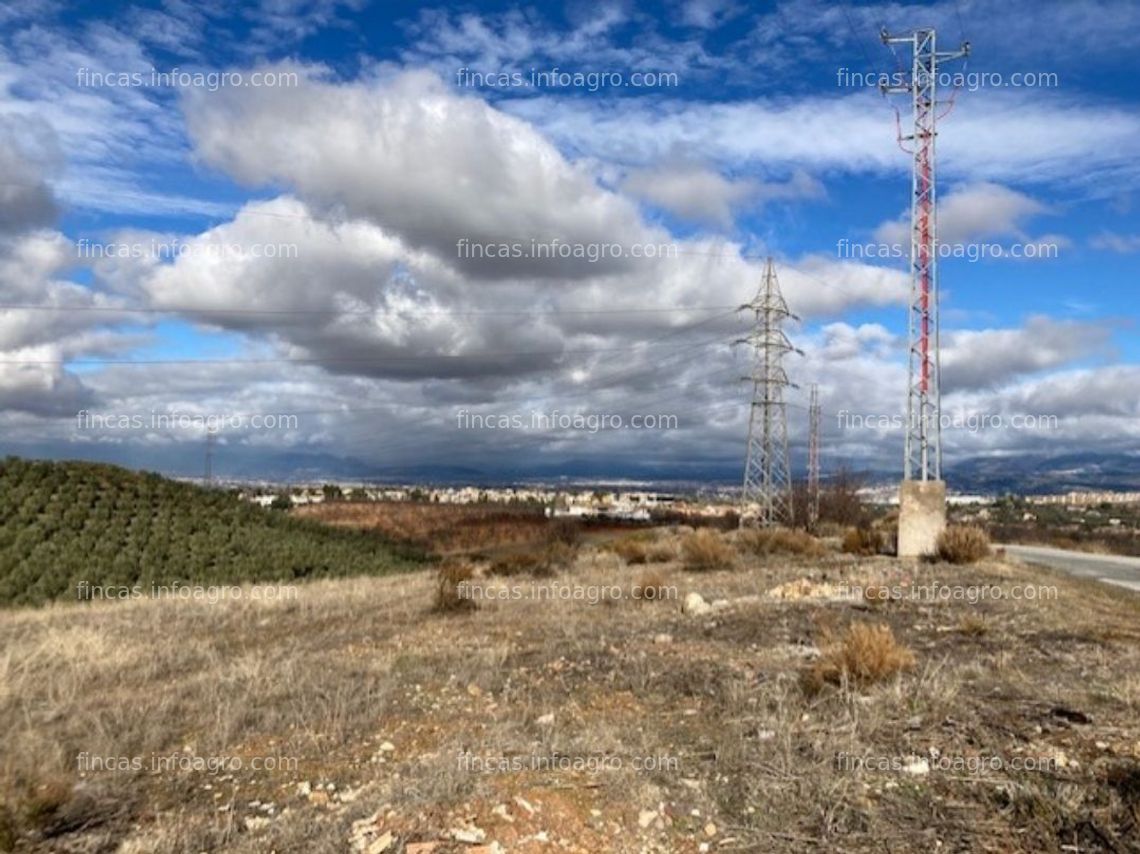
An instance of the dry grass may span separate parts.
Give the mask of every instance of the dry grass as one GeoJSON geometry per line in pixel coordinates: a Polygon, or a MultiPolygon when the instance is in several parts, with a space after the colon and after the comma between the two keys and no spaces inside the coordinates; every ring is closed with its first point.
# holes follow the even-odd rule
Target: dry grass
{"type": "Polygon", "coordinates": [[[468,595],[466,589],[476,577],[474,568],[466,561],[450,560],[442,563],[438,569],[433,608],[437,613],[452,613],[476,610],[479,604],[468,595]]]}
{"type": "Polygon", "coordinates": [[[938,555],[942,560],[954,564],[971,564],[990,556],[990,541],[985,531],[980,528],[972,526],[949,526],[940,535],[937,542],[938,555]]]}
{"type": "Polygon", "coordinates": [[[684,568],[693,571],[709,571],[734,567],[737,553],[718,531],[707,528],[703,528],[686,535],[681,542],[681,558],[684,568]]]}
{"type": "Polygon", "coordinates": [[[673,545],[656,537],[652,532],[640,532],[620,537],[606,544],[605,548],[622,558],[627,565],[668,562],[677,558],[677,552],[673,545]]]}
{"type": "Polygon", "coordinates": [[[651,570],[641,573],[633,585],[632,594],[634,598],[640,601],[662,601],[672,598],[675,587],[668,584],[665,575],[659,571],[651,570]]]}
{"type": "Polygon", "coordinates": [[[985,618],[977,614],[970,613],[963,616],[959,621],[957,628],[958,632],[964,635],[972,637],[981,637],[987,634],[989,630],[989,626],[985,618]]]}
{"type": "Polygon", "coordinates": [[[547,520],[540,508],[493,505],[436,504],[407,502],[332,502],[298,507],[290,511],[293,515],[317,520],[331,525],[378,531],[390,540],[406,543],[438,555],[465,553],[497,547],[544,542],[551,536],[566,537],[576,528],[572,522],[563,525],[565,520],[547,520]]]}
{"type": "MultiPolygon", "coordinates": [[[[458,620],[430,613],[437,573],[302,584],[296,601],[193,603],[133,601],[0,612],[0,845],[35,854],[58,852],[348,852],[355,822],[392,834],[391,852],[432,841],[440,852],[461,849],[448,832],[472,822],[509,850],[534,854],[566,840],[568,849],[617,852],[722,850],[863,852],[929,850],[935,833],[947,851],[1131,850],[1140,767],[1140,599],[1122,591],[995,561],[958,569],[929,563],[907,568],[908,582],[943,581],[974,585],[1046,582],[1059,586],[1057,601],[922,602],[904,596],[874,615],[915,652],[916,665],[874,684],[859,674],[884,671],[885,648],[905,661],[905,649],[882,642],[880,627],[840,630],[867,615],[862,600],[775,600],[756,593],[805,577],[803,561],[771,560],[692,576],[671,565],[629,569],[611,552],[584,547],[559,582],[666,588],[671,582],[726,604],[709,616],[692,618],[670,603],[490,600],[458,620]],[[964,775],[933,770],[924,776],[836,767],[837,755],[926,756],[935,748],[945,756],[1067,756],[1072,762],[1048,775],[1006,770],[964,775]],[[297,767],[231,774],[81,772],[75,758],[83,751],[105,756],[277,756],[295,759],[297,767]],[[478,757],[621,757],[623,769],[585,774],[567,770],[481,771],[462,768],[455,758],[467,751],[478,757]],[[799,679],[817,655],[834,663],[816,686],[846,683],[852,689],[801,691],[799,679]],[[665,755],[678,761],[672,770],[633,771],[633,758],[665,755]],[[1058,706],[1085,714],[1090,723],[1064,722],[1050,712],[1058,706]],[[972,614],[986,619],[985,634],[962,633],[972,614]],[[645,810],[658,816],[645,828],[637,821],[645,810]]],[[[810,572],[894,579],[892,560],[823,560],[810,572]]]]}
{"type": "Polygon", "coordinates": [[[826,553],[826,548],[818,539],[805,531],[782,528],[755,528],[742,531],[739,535],[737,541],[739,547],[744,553],[762,556],[777,554],[784,555],[801,555],[811,557],[819,557],[826,553]]]}
{"type": "Polygon", "coordinates": [[[519,548],[499,555],[492,559],[489,571],[491,575],[506,577],[525,575],[537,578],[551,577],[572,564],[577,551],[576,547],[556,539],[544,545],[519,548]]]}
{"type": "Polygon", "coordinates": [[[864,527],[856,527],[848,529],[843,538],[841,549],[844,553],[862,556],[872,556],[880,553],[883,547],[883,539],[881,534],[876,530],[864,527]]]}
{"type": "Polygon", "coordinates": [[[617,539],[606,545],[607,549],[622,558],[627,565],[644,564],[649,561],[650,544],[644,537],[634,536],[630,536],[617,539]]]}
{"type": "Polygon", "coordinates": [[[886,680],[912,668],[915,663],[915,656],[909,649],[897,641],[891,628],[883,624],[853,623],[838,637],[830,631],[824,631],[821,655],[806,672],[805,686],[815,692],[826,683],[838,685],[847,684],[862,686],[886,680]]]}

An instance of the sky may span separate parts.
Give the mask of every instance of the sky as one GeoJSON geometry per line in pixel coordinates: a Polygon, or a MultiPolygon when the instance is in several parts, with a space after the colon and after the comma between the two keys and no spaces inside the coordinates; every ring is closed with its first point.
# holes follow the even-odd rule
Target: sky
{"type": "Polygon", "coordinates": [[[1135,275],[1140,254],[1140,111],[1134,83],[1140,62],[1140,6],[1128,0],[897,3],[692,1],[447,4],[322,0],[70,4],[13,0],[0,11],[0,453],[107,460],[184,475],[200,472],[208,427],[215,426],[215,472],[309,471],[339,459],[348,470],[452,470],[517,476],[586,471],[715,479],[742,471],[750,396],[747,311],[770,256],[789,308],[788,415],[793,469],[806,465],[808,388],[819,385],[825,468],[901,469],[906,383],[910,168],[907,96],[881,94],[879,79],[907,75],[911,48],[879,37],[933,26],[940,51],[970,53],[942,64],[937,150],[945,471],[978,457],[1137,453],[1140,434],[1140,302],[1135,275]]]}

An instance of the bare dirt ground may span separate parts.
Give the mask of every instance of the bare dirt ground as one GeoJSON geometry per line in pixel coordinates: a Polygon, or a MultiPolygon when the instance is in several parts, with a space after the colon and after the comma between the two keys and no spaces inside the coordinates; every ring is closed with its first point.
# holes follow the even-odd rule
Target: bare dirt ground
{"type": "MultiPolygon", "coordinates": [[[[467,594],[481,600],[478,610],[433,613],[435,573],[305,584],[290,601],[132,601],[0,613],[0,847],[22,851],[454,852],[945,851],[1140,851],[1140,596],[993,558],[975,566],[905,565],[884,557],[750,555],[738,548],[734,567],[701,572],[684,570],[678,531],[653,532],[659,563],[630,565],[604,546],[583,545],[571,567],[552,578],[477,578],[467,594]],[[878,681],[813,682],[809,674],[850,624],[886,625],[913,656],[913,666],[878,681]],[[650,602],[631,593],[649,586],[667,598],[650,602]]],[[[736,534],[715,534],[736,549],[736,534]]]]}

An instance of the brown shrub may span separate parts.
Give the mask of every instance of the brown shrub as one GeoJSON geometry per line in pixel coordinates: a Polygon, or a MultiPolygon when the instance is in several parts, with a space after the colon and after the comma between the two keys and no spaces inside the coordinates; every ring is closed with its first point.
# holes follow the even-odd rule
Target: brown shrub
{"type": "Polygon", "coordinates": [[[675,587],[666,584],[665,577],[658,571],[648,571],[641,574],[633,585],[631,591],[632,597],[639,601],[661,601],[667,599],[676,598],[675,587]]]}
{"type": "Polygon", "coordinates": [[[629,565],[648,563],[650,545],[643,538],[632,536],[615,540],[607,545],[608,550],[619,556],[629,565]]]}
{"type": "Polygon", "coordinates": [[[676,551],[671,544],[658,539],[651,532],[640,532],[616,539],[606,545],[606,549],[622,558],[627,565],[667,562],[676,558],[676,551]]]}
{"type": "Polygon", "coordinates": [[[464,588],[475,578],[474,568],[468,563],[463,561],[446,561],[439,566],[434,606],[435,611],[441,613],[453,613],[470,611],[478,609],[478,604],[464,588]]]}
{"type": "Polygon", "coordinates": [[[562,544],[568,546],[575,547],[581,542],[582,534],[581,524],[576,520],[565,518],[559,518],[550,522],[546,530],[547,542],[562,544]]]}
{"type": "Polygon", "coordinates": [[[897,641],[891,629],[883,624],[856,623],[849,626],[843,634],[837,637],[828,632],[824,634],[821,654],[805,674],[804,685],[811,691],[819,690],[825,683],[866,685],[883,680],[914,666],[915,658],[912,652],[897,641]]]}
{"type": "Polygon", "coordinates": [[[572,565],[577,554],[577,546],[560,541],[556,541],[547,545],[543,552],[543,563],[537,573],[541,575],[549,575],[559,570],[568,568],[572,565]]]}
{"type": "Polygon", "coordinates": [[[730,544],[726,542],[718,532],[712,529],[702,528],[686,536],[681,542],[681,551],[682,561],[686,569],[696,571],[705,571],[731,567],[735,561],[735,552],[730,544]]]}
{"type": "Polygon", "coordinates": [[[866,556],[872,556],[878,554],[883,546],[882,535],[877,531],[864,527],[856,527],[848,529],[843,539],[841,548],[844,553],[866,556]]]}
{"type": "Polygon", "coordinates": [[[862,592],[864,601],[871,606],[881,606],[897,600],[890,585],[883,583],[864,585],[862,592]]]}
{"type": "MultiPolygon", "coordinates": [[[[374,502],[329,502],[298,507],[290,512],[294,515],[341,527],[357,528],[375,531],[391,541],[405,543],[438,555],[495,548],[531,542],[548,536],[553,524],[544,517],[541,507],[480,504],[441,504],[410,501],[378,501],[374,502]]],[[[559,528],[559,536],[567,535],[559,528]]]]}
{"type": "Polygon", "coordinates": [[[814,556],[822,556],[826,550],[821,542],[806,531],[783,528],[758,528],[742,531],[737,542],[743,552],[758,555],[784,554],[814,556]]]}
{"type": "Polygon", "coordinates": [[[847,527],[837,522],[821,522],[815,526],[815,536],[820,537],[833,537],[837,539],[841,539],[847,531],[847,527]]]}
{"type": "Polygon", "coordinates": [[[979,615],[975,614],[967,614],[960,619],[958,626],[958,632],[965,635],[973,637],[979,637],[988,633],[989,627],[985,619],[979,615]]]}
{"type": "Polygon", "coordinates": [[[16,819],[10,808],[7,804],[0,803],[0,851],[10,851],[14,850],[18,836],[18,829],[16,819]]]}
{"type": "Polygon", "coordinates": [[[567,567],[572,563],[577,551],[575,547],[559,541],[553,541],[542,547],[512,551],[495,558],[490,567],[490,574],[507,577],[526,574],[535,577],[548,577],[567,567]]]}
{"type": "Polygon", "coordinates": [[[990,545],[988,535],[980,528],[972,526],[950,526],[941,533],[937,542],[938,555],[942,560],[955,564],[967,564],[976,562],[990,555],[990,545]]]}
{"type": "Polygon", "coordinates": [[[541,571],[545,563],[545,555],[531,551],[522,551],[520,552],[512,552],[495,558],[491,565],[489,572],[493,575],[508,577],[519,575],[530,574],[541,571]]]}
{"type": "Polygon", "coordinates": [[[866,480],[865,476],[851,471],[845,468],[841,468],[832,474],[822,486],[820,497],[820,522],[832,522],[848,526],[860,526],[865,524],[868,518],[868,511],[863,502],[860,491],[866,480]]]}

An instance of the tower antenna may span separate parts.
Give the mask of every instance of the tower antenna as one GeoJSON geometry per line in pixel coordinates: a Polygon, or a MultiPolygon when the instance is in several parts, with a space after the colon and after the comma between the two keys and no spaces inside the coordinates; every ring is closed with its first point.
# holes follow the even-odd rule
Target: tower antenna
{"type": "Polygon", "coordinates": [[[921,28],[904,35],[893,35],[884,29],[880,35],[885,45],[908,44],[913,55],[910,81],[904,85],[882,85],[883,94],[910,94],[913,108],[913,131],[904,137],[899,130],[899,144],[908,141],[913,145],[910,272],[911,292],[908,313],[908,376],[904,471],[900,492],[898,556],[917,557],[933,553],[946,523],[946,485],[942,478],[940,375],[940,342],[935,147],[938,114],[937,87],[940,63],[968,56],[970,45],[964,41],[958,51],[938,52],[934,28],[921,28]]]}
{"type": "Polygon", "coordinates": [[[937,231],[935,150],[937,111],[937,84],[939,63],[967,56],[971,47],[967,41],[955,52],[937,52],[934,28],[922,28],[905,35],[893,35],[884,29],[881,34],[884,44],[908,44],[912,51],[912,73],[908,85],[882,85],[884,94],[911,94],[913,104],[913,131],[899,139],[913,144],[911,216],[911,295],[908,316],[908,388],[907,419],[904,458],[904,480],[940,481],[942,465],[940,402],[940,357],[937,262],[937,231]]]}

